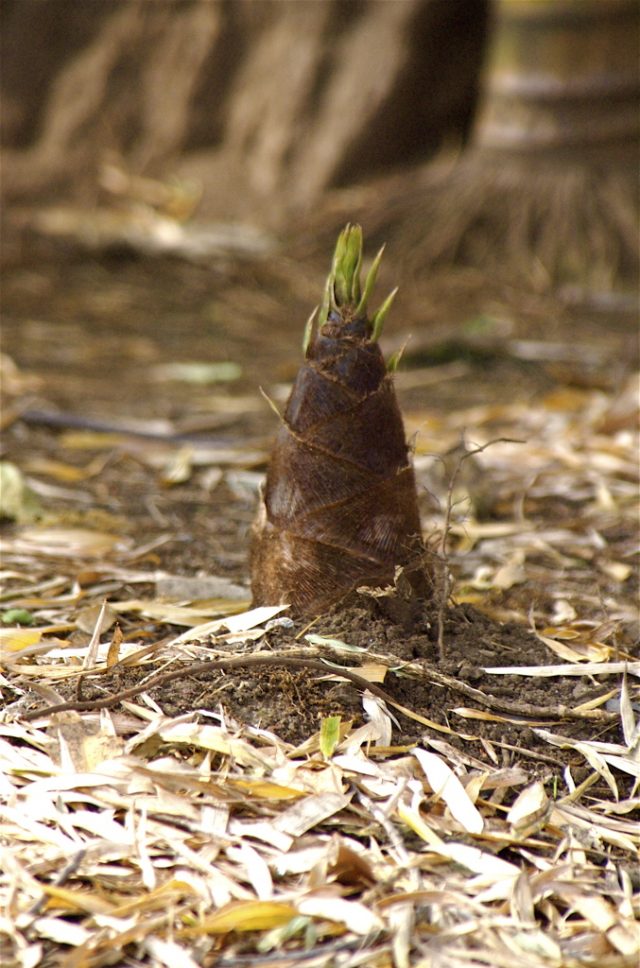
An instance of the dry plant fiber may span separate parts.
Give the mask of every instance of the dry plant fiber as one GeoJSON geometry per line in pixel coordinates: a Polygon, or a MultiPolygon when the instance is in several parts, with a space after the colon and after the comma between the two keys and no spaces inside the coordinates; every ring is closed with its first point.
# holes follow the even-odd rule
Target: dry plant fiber
{"type": "Polygon", "coordinates": [[[534,284],[535,288],[604,291],[636,285],[638,265],[638,162],[640,158],[640,4],[635,0],[497,0],[494,9],[494,23],[484,81],[484,95],[471,146],[454,161],[435,162],[426,169],[417,198],[415,188],[393,199],[375,229],[393,242],[405,265],[420,275],[428,265],[465,265],[534,284]]]}
{"type": "Polygon", "coordinates": [[[318,613],[361,584],[390,584],[397,566],[408,562],[422,546],[414,475],[392,379],[393,361],[386,365],[377,340],[396,291],[391,293],[370,320],[367,315],[367,306],[383,251],[378,252],[361,290],[362,234],[360,227],[347,225],[338,239],[322,306],[308,321],[304,343],[305,356],[284,411],[270,461],[263,498],[254,527],[251,564],[254,604],[288,603],[297,614],[318,613]]]}

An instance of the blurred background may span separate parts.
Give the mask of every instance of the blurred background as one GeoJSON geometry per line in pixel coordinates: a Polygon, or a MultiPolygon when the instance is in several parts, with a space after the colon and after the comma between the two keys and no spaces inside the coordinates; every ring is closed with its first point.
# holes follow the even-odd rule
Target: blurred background
{"type": "MultiPolygon", "coordinates": [[[[501,430],[499,407],[530,405],[580,409],[587,393],[623,394],[638,360],[637,315],[640,7],[635,0],[95,0],[3,0],[1,12],[3,352],[7,454],[31,452],[59,457],[63,439],[51,431],[100,421],[178,440],[199,433],[251,452],[238,461],[260,473],[276,418],[257,392],[261,384],[276,403],[283,401],[299,363],[303,323],[320,298],[336,234],[347,220],[362,223],[368,257],[386,242],[379,297],[398,284],[400,291],[382,341],[387,354],[407,344],[397,383],[410,434],[418,432],[417,455],[453,448],[465,427],[501,430]]],[[[252,513],[255,479],[244,477],[235,496],[247,501],[243,521],[252,513]]],[[[165,483],[195,480],[185,466],[164,474],[165,483]]],[[[237,526],[230,526],[226,555],[237,560],[237,526]]],[[[488,494],[477,494],[477,512],[498,513],[484,507],[488,494]]],[[[63,460],[79,463],[84,455],[70,448],[63,460]]],[[[158,485],[145,478],[141,492],[158,485]]]]}
{"type": "Polygon", "coordinates": [[[407,0],[403,2],[237,0],[78,3],[74,0],[11,0],[3,6],[3,127],[7,159],[4,186],[13,199],[72,199],[90,206],[116,186],[111,168],[121,168],[130,177],[174,178],[189,198],[198,193],[198,215],[287,231],[291,217],[315,211],[328,191],[425,161],[446,143],[462,143],[468,136],[477,101],[480,69],[487,36],[489,9],[486,0],[407,0]]]}
{"type": "Polygon", "coordinates": [[[26,221],[36,232],[106,246],[120,243],[203,256],[220,248],[258,253],[292,238],[323,249],[346,218],[362,220],[367,235],[384,236],[392,252],[420,276],[432,265],[471,266],[538,288],[609,290],[632,282],[636,266],[639,69],[639,6],[632,0],[254,0],[113,0],[85,4],[72,0],[5,0],[2,9],[3,191],[14,213],[7,229],[26,221]],[[20,208],[40,208],[40,218],[29,219],[20,208]]]}

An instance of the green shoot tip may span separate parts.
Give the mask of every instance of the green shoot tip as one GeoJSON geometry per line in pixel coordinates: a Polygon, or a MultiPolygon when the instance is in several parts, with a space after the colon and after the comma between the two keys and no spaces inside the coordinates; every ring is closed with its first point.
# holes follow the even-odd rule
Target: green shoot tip
{"type": "Polygon", "coordinates": [[[306,357],[309,346],[313,336],[314,326],[318,313],[319,307],[315,306],[306,323],[303,338],[303,342],[302,346],[303,350],[303,355],[306,357]]]}
{"type": "MultiPolygon", "coordinates": [[[[339,235],[336,243],[330,272],[328,276],[321,306],[317,318],[317,323],[320,327],[325,324],[331,312],[357,318],[366,316],[368,303],[375,285],[378,272],[384,250],[384,245],[377,253],[367,273],[363,290],[360,281],[363,257],[363,237],[361,225],[348,223],[339,235]]],[[[381,332],[383,323],[397,290],[394,290],[376,312],[371,323],[373,340],[377,339],[381,332]]],[[[313,323],[309,322],[305,331],[304,347],[306,353],[311,337],[313,323]]]]}
{"type": "Polygon", "coordinates": [[[376,312],[372,319],[372,332],[371,339],[377,342],[382,332],[384,322],[398,291],[398,287],[395,287],[389,294],[383,303],[376,312]]]}

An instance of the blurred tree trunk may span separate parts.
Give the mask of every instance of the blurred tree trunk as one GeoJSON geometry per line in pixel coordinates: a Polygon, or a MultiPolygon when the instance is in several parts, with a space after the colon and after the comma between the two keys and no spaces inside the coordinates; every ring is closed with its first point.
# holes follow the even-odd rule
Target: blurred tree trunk
{"type": "Polygon", "coordinates": [[[89,4],[72,0],[5,0],[2,9],[2,84],[5,195],[21,202],[67,200],[95,200],[101,163],[115,155],[132,173],[197,178],[204,188],[202,213],[210,217],[247,219],[278,227],[291,212],[305,212],[327,190],[426,159],[446,141],[465,139],[471,125],[487,24],[489,0],[306,0],[98,0],[89,4]]]}

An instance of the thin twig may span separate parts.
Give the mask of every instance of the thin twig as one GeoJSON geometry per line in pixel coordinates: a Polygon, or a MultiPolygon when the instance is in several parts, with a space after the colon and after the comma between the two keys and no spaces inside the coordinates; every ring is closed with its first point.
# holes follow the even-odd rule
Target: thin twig
{"type": "MultiPolygon", "coordinates": [[[[52,886],[57,887],[63,886],[78,869],[86,854],[86,849],[82,848],[73,855],[67,864],[56,876],[52,882],[52,886]]],[[[45,906],[48,900],[48,894],[45,892],[32,906],[27,913],[35,919],[45,906]]]]}
{"type": "MultiPolygon", "coordinates": [[[[342,676],[362,690],[368,690],[377,697],[397,708],[397,701],[386,691],[349,668],[327,665],[323,660],[296,656],[260,655],[256,654],[196,662],[168,672],[155,675],[133,687],[96,700],[68,701],[25,713],[20,719],[28,722],[59,712],[70,711],[85,712],[108,708],[151,688],[167,684],[180,678],[214,672],[261,667],[285,667],[303,669],[324,674],[333,673],[342,676]]],[[[496,698],[454,678],[425,667],[421,672],[421,676],[432,682],[462,693],[488,709],[528,718],[590,720],[605,724],[617,720],[617,714],[594,710],[576,711],[561,705],[543,707],[496,698]]]]}
{"type": "Polygon", "coordinates": [[[29,722],[55,713],[67,711],[94,711],[112,706],[126,699],[133,698],[142,691],[168,683],[177,679],[209,672],[222,671],[243,668],[288,666],[327,674],[332,673],[341,675],[363,690],[368,690],[386,702],[395,703],[394,699],[380,687],[347,668],[330,666],[320,660],[294,657],[249,655],[215,660],[196,662],[185,667],[152,677],[141,684],[97,700],[89,700],[81,702],[71,701],[56,704],[40,710],[32,710],[21,717],[22,721],[29,722]]]}
{"type": "Polygon", "coordinates": [[[454,677],[447,675],[420,663],[414,663],[404,667],[412,670],[419,669],[419,678],[423,678],[433,683],[463,694],[487,709],[527,718],[586,720],[607,723],[617,720],[619,714],[606,712],[596,709],[579,711],[558,703],[548,706],[540,706],[524,702],[512,701],[493,696],[454,677]]]}

